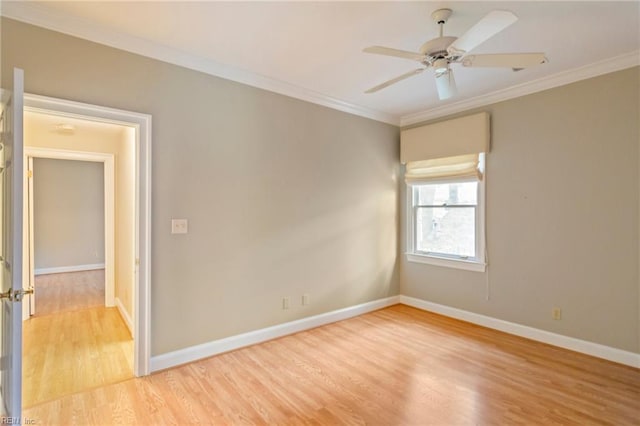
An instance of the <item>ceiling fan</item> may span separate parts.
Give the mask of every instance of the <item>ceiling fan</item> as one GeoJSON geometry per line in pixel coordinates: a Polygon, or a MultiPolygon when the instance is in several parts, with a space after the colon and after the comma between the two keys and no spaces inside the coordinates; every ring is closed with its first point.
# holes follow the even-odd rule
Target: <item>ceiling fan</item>
{"type": "Polygon", "coordinates": [[[521,53],[468,55],[476,47],[517,21],[517,17],[511,12],[497,10],[490,12],[460,37],[444,36],[444,25],[453,12],[449,9],[438,9],[431,14],[432,18],[440,27],[439,37],[424,43],[418,52],[414,52],[379,46],[366,47],[363,52],[415,60],[423,66],[373,87],[364,93],[373,93],[405,79],[421,73],[431,66],[434,70],[438,95],[441,100],[447,99],[458,93],[450,64],[461,64],[465,67],[499,67],[511,68],[515,71],[547,62],[544,53],[521,53]]]}

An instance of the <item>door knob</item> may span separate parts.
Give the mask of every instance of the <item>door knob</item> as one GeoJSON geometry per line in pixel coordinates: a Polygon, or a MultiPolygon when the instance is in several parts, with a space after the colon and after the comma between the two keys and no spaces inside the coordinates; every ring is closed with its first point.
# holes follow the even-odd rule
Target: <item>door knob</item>
{"type": "Polygon", "coordinates": [[[0,293],[0,299],[7,299],[13,302],[21,302],[26,294],[34,294],[34,288],[15,290],[15,291],[11,288],[6,292],[0,293]]]}

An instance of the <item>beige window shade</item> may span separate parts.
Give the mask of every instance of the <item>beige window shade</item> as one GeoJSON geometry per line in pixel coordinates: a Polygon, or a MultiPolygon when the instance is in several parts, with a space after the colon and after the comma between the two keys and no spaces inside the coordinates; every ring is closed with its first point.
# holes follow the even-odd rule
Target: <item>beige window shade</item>
{"type": "Polygon", "coordinates": [[[479,160],[480,154],[469,154],[467,155],[419,161],[411,161],[406,164],[405,180],[407,184],[412,185],[426,183],[441,179],[460,179],[467,178],[475,180],[482,180],[482,175],[479,169],[479,160]]]}
{"type": "Polygon", "coordinates": [[[409,162],[449,157],[455,157],[470,154],[477,154],[483,152],[489,152],[490,144],[490,118],[486,111],[468,116],[401,131],[401,161],[404,165],[409,162]]]}

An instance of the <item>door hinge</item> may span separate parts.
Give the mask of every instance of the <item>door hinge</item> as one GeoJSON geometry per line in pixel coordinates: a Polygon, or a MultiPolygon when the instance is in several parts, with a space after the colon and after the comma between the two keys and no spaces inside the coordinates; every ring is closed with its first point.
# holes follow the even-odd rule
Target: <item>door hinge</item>
{"type": "Polygon", "coordinates": [[[28,178],[32,178],[33,176],[33,172],[32,170],[28,170],[27,172],[27,176],[28,178]]]}
{"type": "Polygon", "coordinates": [[[0,299],[7,299],[13,302],[21,302],[25,295],[34,293],[34,288],[15,290],[11,288],[6,292],[0,293],[0,299]]]}

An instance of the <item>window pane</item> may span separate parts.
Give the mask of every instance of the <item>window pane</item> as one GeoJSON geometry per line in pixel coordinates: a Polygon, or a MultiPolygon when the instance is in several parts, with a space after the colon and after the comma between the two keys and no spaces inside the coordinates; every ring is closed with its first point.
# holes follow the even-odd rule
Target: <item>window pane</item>
{"type": "Polygon", "coordinates": [[[460,207],[456,208],[438,207],[419,207],[417,211],[416,236],[416,251],[426,252],[465,257],[475,258],[476,237],[475,226],[475,207],[460,207]]]}
{"type": "Polygon", "coordinates": [[[438,183],[416,186],[417,197],[416,198],[416,205],[442,205],[446,203],[448,205],[470,204],[477,205],[477,181],[471,182],[447,183],[438,183]]]}

